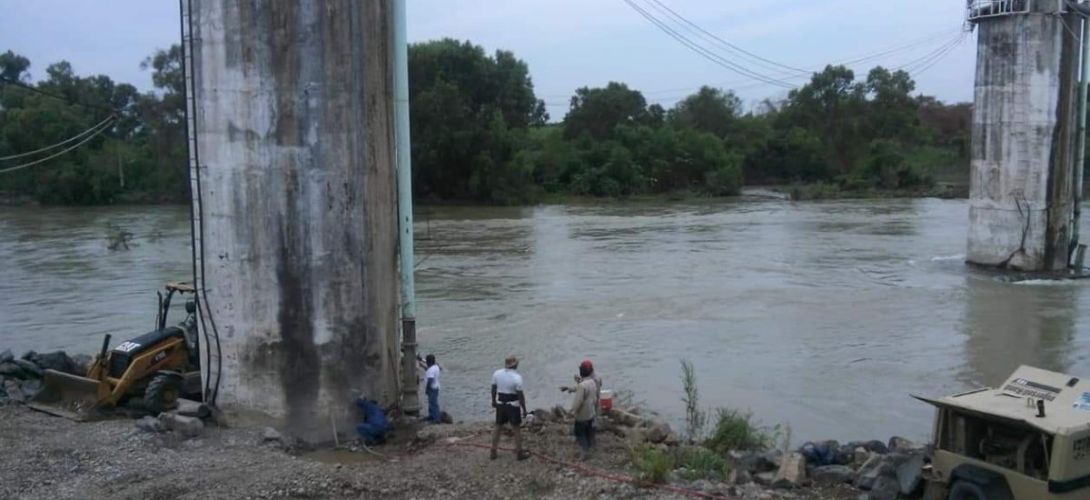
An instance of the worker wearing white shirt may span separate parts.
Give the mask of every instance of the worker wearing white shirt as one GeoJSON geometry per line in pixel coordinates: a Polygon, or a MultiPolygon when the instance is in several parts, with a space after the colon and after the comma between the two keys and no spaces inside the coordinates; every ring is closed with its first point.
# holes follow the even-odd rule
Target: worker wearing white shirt
{"type": "Polygon", "coordinates": [[[439,402],[440,380],[441,369],[436,360],[434,354],[428,354],[426,358],[426,364],[427,368],[425,374],[426,387],[425,391],[428,398],[428,420],[434,423],[441,423],[441,415],[439,402]]]}
{"type": "Polygon", "coordinates": [[[492,406],[497,414],[492,439],[490,459],[496,459],[502,425],[511,425],[514,435],[516,447],[516,460],[524,460],[529,457],[529,453],[523,450],[520,427],[522,420],[527,414],[527,408],[524,394],[522,376],[517,372],[518,360],[515,356],[509,356],[505,361],[505,368],[495,371],[492,378],[491,393],[492,406]]]}

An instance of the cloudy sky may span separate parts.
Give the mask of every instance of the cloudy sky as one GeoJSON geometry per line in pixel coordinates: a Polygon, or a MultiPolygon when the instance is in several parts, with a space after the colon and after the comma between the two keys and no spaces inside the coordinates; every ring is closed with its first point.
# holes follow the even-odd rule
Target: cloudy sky
{"type": "MultiPolygon", "coordinates": [[[[950,101],[971,100],[976,39],[970,33],[956,44],[964,15],[962,0],[660,0],[662,4],[709,33],[770,62],[737,53],[708,38],[700,38],[694,26],[668,25],[719,63],[708,60],[670,36],[622,0],[408,0],[410,41],[450,37],[471,40],[489,50],[507,49],[528,62],[539,98],[545,99],[554,118],[562,117],[573,89],[620,80],[645,93],[649,101],[668,106],[703,83],[735,89],[749,103],[787,93],[783,85],[806,80],[785,67],[807,69],[874,56],[853,68],[863,73],[876,64],[916,71],[919,91],[950,101]]],[[[79,74],[102,73],[150,90],[150,77],[138,64],[153,51],[178,41],[178,8],[176,0],[0,0],[0,51],[11,49],[32,59],[32,78],[41,78],[48,63],[68,59],[79,74]]],[[[631,0],[659,20],[667,21],[669,13],[649,0],[631,0]]]]}

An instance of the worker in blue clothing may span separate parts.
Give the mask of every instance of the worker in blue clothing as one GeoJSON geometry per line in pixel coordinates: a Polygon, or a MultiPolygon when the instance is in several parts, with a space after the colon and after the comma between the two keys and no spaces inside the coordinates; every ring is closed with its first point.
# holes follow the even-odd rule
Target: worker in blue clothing
{"type": "Polygon", "coordinates": [[[364,421],[356,426],[357,433],[364,439],[366,445],[372,446],[385,443],[386,435],[392,428],[389,420],[384,409],[372,400],[362,398],[358,398],[355,403],[358,408],[364,415],[364,421]]]}

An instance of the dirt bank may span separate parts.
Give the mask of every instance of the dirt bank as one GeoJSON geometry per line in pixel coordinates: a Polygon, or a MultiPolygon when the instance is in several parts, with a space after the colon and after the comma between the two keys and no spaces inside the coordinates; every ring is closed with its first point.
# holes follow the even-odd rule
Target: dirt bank
{"type": "MultiPolygon", "coordinates": [[[[156,433],[139,429],[131,419],[78,423],[38,413],[18,404],[0,407],[0,498],[61,500],[94,498],[147,499],[328,498],[632,498],[693,498],[686,495],[604,479],[572,467],[548,461],[545,456],[568,461],[575,447],[565,425],[550,425],[528,433],[527,446],[538,454],[528,460],[517,463],[510,452],[491,462],[487,450],[473,446],[488,443],[488,424],[460,424],[425,428],[418,439],[398,435],[398,443],[376,449],[384,458],[361,452],[329,452],[294,455],[264,441],[262,427],[206,428],[199,437],[187,440],[174,433],[156,433]]],[[[617,476],[634,476],[627,462],[627,448],[620,439],[602,433],[598,452],[585,467],[617,476]]],[[[749,490],[704,492],[708,494],[737,494],[746,498],[855,498],[849,489],[774,491],[749,490]]]]}

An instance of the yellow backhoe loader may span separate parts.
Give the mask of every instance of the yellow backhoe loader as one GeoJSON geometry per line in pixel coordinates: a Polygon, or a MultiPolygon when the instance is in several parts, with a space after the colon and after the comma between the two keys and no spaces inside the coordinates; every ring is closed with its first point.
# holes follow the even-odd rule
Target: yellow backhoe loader
{"type": "Polygon", "coordinates": [[[165,286],[166,294],[159,294],[159,308],[155,330],[122,343],[109,350],[111,335],[105,335],[101,350],[83,377],[54,370],[45,370],[43,388],[28,406],[37,410],[80,421],[88,420],[104,415],[105,411],[122,404],[128,404],[154,414],[173,408],[180,397],[185,396],[200,400],[199,345],[195,302],[192,298],[186,301],[187,318],[176,326],[167,326],[167,318],[172,298],[176,294],[195,294],[193,287],[182,283],[170,283],[165,286]]]}

